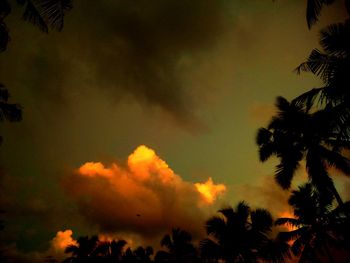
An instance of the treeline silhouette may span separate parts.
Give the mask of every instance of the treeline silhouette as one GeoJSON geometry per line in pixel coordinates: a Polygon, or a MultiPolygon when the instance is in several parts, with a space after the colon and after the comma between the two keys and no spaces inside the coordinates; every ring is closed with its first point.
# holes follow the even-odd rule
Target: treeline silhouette
{"type": "Polygon", "coordinates": [[[324,196],[310,182],[293,191],[289,199],[289,204],[293,207],[294,217],[290,218],[278,218],[275,222],[267,209],[252,209],[244,202],[240,202],[234,208],[230,207],[220,210],[218,215],[214,216],[206,221],[205,228],[208,236],[199,242],[198,247],[193,244],[191,234],[178,228],[173,229],[171,234],[166,234],[160,242],[163,249],[155,253],[151,246],[131,249],[124,240],[101,241],[96,236],[90,237],[82,237],[77,240],[77,244],[68,246],[65,251],[69,256],[63,261],[64,263],[129,262],[189,263],[196,262],[200,263],[237,262],[268,262],[277,263],[284,262],[293,256],[298,257],[299,262],[337,262],[337,258],[333,256],[335,251],[345,251],[350,248],[350,227],[349,220],[350,206],[347,202],[341,207],[335,207],[332,195],[324,196]],[[289,230],[280,231],[276,234],[277,226],[289,224],[289,230]]]}

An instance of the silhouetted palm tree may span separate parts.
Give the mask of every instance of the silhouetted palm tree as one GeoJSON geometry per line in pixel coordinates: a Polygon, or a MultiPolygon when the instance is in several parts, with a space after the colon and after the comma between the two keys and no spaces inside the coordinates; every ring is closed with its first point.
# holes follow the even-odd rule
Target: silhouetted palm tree
{"type": "Polygon", "coordinates": [[[70,245],[65,249],[65,253],[70,254],[71,254],[71,256],[63,261],[65,263],[85,263],[92,262],[96,261],[96,249],[98,248],[99,242],[97,236],[93,236],[90,238],[87,236],[83,237],[80,237],[77,241],[77,245],[70,245]]]}
{"type": "Polygon", "coordinates": [[[17,3],[22,6],[23,6],[24,10],[23,15],[23,19],[39,27],[43,32],[48,32],[50,26],[53,29],[60,31],[63,29],[65,13],[72,8],[72,0],[17,0],[17,3]]]}
{"type": "MultiPolygon", "coordinates": [[[[322,9],[325,5],[329,5],[335,2],[335,0],[307,0],[306,16],[307,24],[309,28],[310,29],[318,20],[322,9]]],[[[347,10],[348,14],[350,14],[350,1],[348,0],[344,0],[345,7],[347,10]]]]}
{"type": "Polygon", "coordinates": [[[320,45],[322,46],[323,51],[313,50],[307,61],[301,64],[297,69],[298,74],[302,71],[311,72],[321,78],[324,82],[324,86],[319,88],[315,88],[297,97],[293,102],[299,105],[303,105],[310,108],[317,98],[320,106],[337,113],[334,117],[335,123],[335,127],[339,132],[340,139],[345,140],[349,143],[350,139],[350,93],[349,89],[350,77],[350,20],[343,23],[334,24],[321,31],[320,45]]]}
{"type": "Polygon", "coordinates": [[[93,251],[93,256],[103,258],[103,262],[109,263],[116,262],[122,262],[124,246],[128,243],[124,240],[117,240],[119,241],[111,240],[113,241],[99,242],[94,252],[93,251]]]}
{"type": "Polygon", "coordinates": [[[289,248],[288,244],[277,241],[272,241],[269,237],[273,223],[273,219],[270,213],[264,209],[251,210],[249,206],[242,201],[234,209],[230,207],[218,211],[222,216],[215,216],[208,220],[206,224],[206,230],[209,237],[200,242],[201,256],[209,262],[218,262],[218,260],[223,260],[228,263],[241,262],[257,262],[258,259],[273,262],[284,262],[285,257],[289,257],[289,248]]]}
{"type": "Polygon", "coordinates": [[[267,128],[260,128],[257,135],[257,143],[259,147],[259,152],[260,160],[264,162],[272,156],[278,157],[280,161],[276,167],[275,178],[278,184],[284,189],[289,189],[296,171],[299,167],[302,160],[305,160],[306,168],[309,178],[321,193],[327,194],[332,192],[339,204],[343,203],[341,198],[336,189],[333,182],[328,173],[328,167],[335,167],[348,176],[350,173],[350,161],[342,155],[342,148],[350,148],[350,144],[346,141],[342,141],[337,137],[337,132],[334,128],[334,112],[329,110],[322,110],[310,113],[308,109],[293,103],[289,103],[284,97],[278,97],[276,104],[278,111],[277,115],[273,117],[267,128]]]}
{"type": "Polygon", "coordinates": [[[306,184],[293,191],[288,203],[293,207],[295,218],[280,218],[276,220],[276,225],[283,225],[287,224],[296,229],[288,232],[280,232],[279,237],[280,239],[293,242],[291,249],[294,255],[300,256],[300,262],[310,261],[311,262],[321,262],[317,257],[322,254],[327,256],[331,262],[335,262],[332,257],[329,248],[330,245],[338,245],[338,238],[336,235],[336,226],[338,223],[337,213],[333,209],[332,202],[334,197],[330,196],[320,195],[318,191],[310,184],[306,184]]]}
{"type": "Polygon", "coordinates": [[[325,84],[325,86],[320,88],[314,89],[301,95],[296,99],[296,103],[312,103],[318,96],[322,104],[334,106],[344,103],[349,108],[350,94],[348,87],[350,79],[349,75],[350,67],[350,20],[345,21],[344,23],[332,24],[320,32],[320,44],[323,50],[314,49],[311,53],[308,59],[297,68],[298,74],[302,71],[306,72],[310,72],[321,78],[325,84]]]}
{"type": "Polygon", "coordinates": [[[311,26],[317,22],[320,15],[321,10],[324,5],[328,5],[332,4],[335,0],[307,0],[306,16],[308,27],[311,28],[311,26]]]}
{"type": "Polygon", "coordinates": [[[154,252],[152,247],[148,246],[149,247],[144,248],[140,246],[134,250],[133,250],[130,248],[127,249],[124,255],[123,260],[124,263],[148,263],[152,262],[151,257],[152,256],[154,252]]]}
{"type": "Polygon", "coordinates": [[[186,263],[195,262],[198,260],[196,250],[192,243],[191,244],[192,239],[191,235],[187,232],[178,228],[173,228],[171,235],[166,234],[161,241],[161,246],[167,248],[167,251],[158,251],[155,257],[155,262],[166,262],[179,263],[181,262],[186,263]]]}

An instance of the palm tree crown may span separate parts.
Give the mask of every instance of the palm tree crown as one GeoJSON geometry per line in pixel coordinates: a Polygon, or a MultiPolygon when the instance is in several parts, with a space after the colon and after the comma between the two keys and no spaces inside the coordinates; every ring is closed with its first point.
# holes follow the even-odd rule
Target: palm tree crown
{"type": "Polygon", "coordinates": [[[337,243],[336,226],[338,222],[338,212],[334,209],[332,204],[333,200],[332,196],[319,195],[319,193],[312,184],[306,184],[293,191],[288,203],[294,208],[294,218],[280,218],[276,220],[276,225],[289,225],[296,229],[288,232],[280,232],[279,237],[280,239],[293,242],[291,249],[294,255],[300,256],[300,262],[304,262],[308,260],[314,262],[321,261],[316,258],[322,255],[327,255],[332,261],[332,258],[329,252],[329,246],[337,243]]]}
{"type": "Polygon", "coordinates": [[[289,189],[296,171],[299,167],[302,160],[305,160],[307,172],[310,180],[312,181],[319,191],[325,193],[332,192],[341,205],[342,201],[334,186],[334,184],[328,173],[328,167],[335,167],[348,176],[350,173],[350,161],[342,155],[342,150],[350,146],[346,141],[339,139],[338,133],[334,127],[335,118],[333,116],[337,113],[333,110],[322,110],[314,112],[293,102],[291,103],[282,97],[278,97],[276,105],[278,110],[277,116],[273,117],[267,128],[260,128],[257,135],[257,143],[259,147],[260,160],[264,162],[272,156],[278,157],[280,161],[276,167],[275,178],[278,184],[285,189],[289,189]]]}
{"type": "Polygon", "coordinates": [[[223,260],[228,263],[239,262],[257,262],[258,259],[269,260],[272,262],[284,262],[284,258],[289,255],[289,248],[287,244],[271,240],[268,236],[271,232],[273,221],[271,214],[266,209],[261,209],[251,210],[249,206],[244,202],[240,202],[234,209],[230,207],[225,209],[219,210],[220,216],[215,216],[208,220],[206,224],[206,228],[209,238],[202,240],[200,246],[202,257],[213,261],[218,260],[223,260]]]}
{"type": "Polygon", "coordinates": [[[178,228],[173,228],[171,235],[166,234],[161,241],[161,246],[167,248],[167,251],[158,251],[155,257],[155,262],[167,262],[178,263],[182,262],[186,263],[195,262],[197,261],[197,255],[196,250],[192,243],[191,244],[192,239],[191,235],[186,231],[182,230],[178,228]]]}

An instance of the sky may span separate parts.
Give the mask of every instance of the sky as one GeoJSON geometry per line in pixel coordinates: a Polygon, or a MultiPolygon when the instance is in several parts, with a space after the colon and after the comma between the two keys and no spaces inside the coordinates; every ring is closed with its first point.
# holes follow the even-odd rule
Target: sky
{"type": "MultiPolygon", "coordinates": [[[[187,227],[197,239],[202,235],[205,220],[220,208],[245,200],[253,206],[260,206],[270,209],[275,216],[285,213],[288,194],[277,187],[273,180],[274,159],[262,165],[259,161],[255,137],[258,128],[267,124],[274,111],[275,97],[282,96],[291,99],[301,93],[320,84],[313,76],[305,74],[299,76],[292,71],[308,57],[311,50],[317,47],[318,30],[329,23],[342,21],[345,15],[339,3],[324,9],[319,23],[309,31],[305,18],[305,0],[195,0],[189,1],[167,0],[75,0],[73,9],[66,15],[63,31],[45,34],[19,18],[21,10],[15,9],[6,20],[11,34],[8,50],[0,54],[0,80],[9,88],[12,102],[19,102],[23,108],[23,120],[19,123],[2,123],[0,129],[4,141],[0,149],[1,169],[1,206],[6,227],[2,235],[16,256],[36,258],[46,253],[56,254],[62,242],[73,242],[79,235],[98,234],[102,237],[122,237],[136,244],[155,241],[173,226],[187,227]]],[[[343,178],[340,187],[347,184],[343,178]]]]}

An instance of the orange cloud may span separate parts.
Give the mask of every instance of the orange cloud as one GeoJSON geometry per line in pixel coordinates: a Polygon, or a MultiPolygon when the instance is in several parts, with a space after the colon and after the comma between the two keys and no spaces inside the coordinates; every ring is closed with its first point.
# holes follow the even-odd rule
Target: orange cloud
{"type": "Polygon", "coordinates": [[[96,163],[92,162],[88,162],[79,168],[79,173],[82,175],[94,177],[95,176],[104,176],[109,177],[107,176],[112,176],[112,173],[110,169],[108,169],[104,168],[103,164],[99,162],[96,163]]]}
{"type": "Polygon", "coordinates": [[[226,192],[226,186],[222,184],[215,185],[213,182],[212,178],[211,177],[204,183],[196,183],[195,186],[199,193],[201,193],[203,199],[206,203],[211,204],[215,201],[217,197],[225,192],[226,192]]]}
{"type": "Polygon", "coordinates": [[[148,237],[162,234],[173,227],[183,228],[198,234],[202,232],[205,220],[211,212],[217,209],[215,200],[226,191],[226,187],[222,184],[216,185],[210,177],[207,182],[195,184],[184,180],[171,169],[166,162],[159,157],[154,150],[142,145],[129,155],[125,164],[115,163],[108,165],[98,162],[87,162],[70,175],[64,178],[63,185],[68,193],[77,204],[81,214],[89,221],[100,228],[101,233],[137,233],[148,237]]]}
{"type": "Polygon", "coordinates": [[[72,230],[68,230],[70,229],[63,231],[58,231],[56,235],[51,241],[51,246],[53,250],[57,253],[63,253],[66,247],[70,245],[77,245],[77,241],[72,238],[72,234],[73,234],[72,230]]]}

